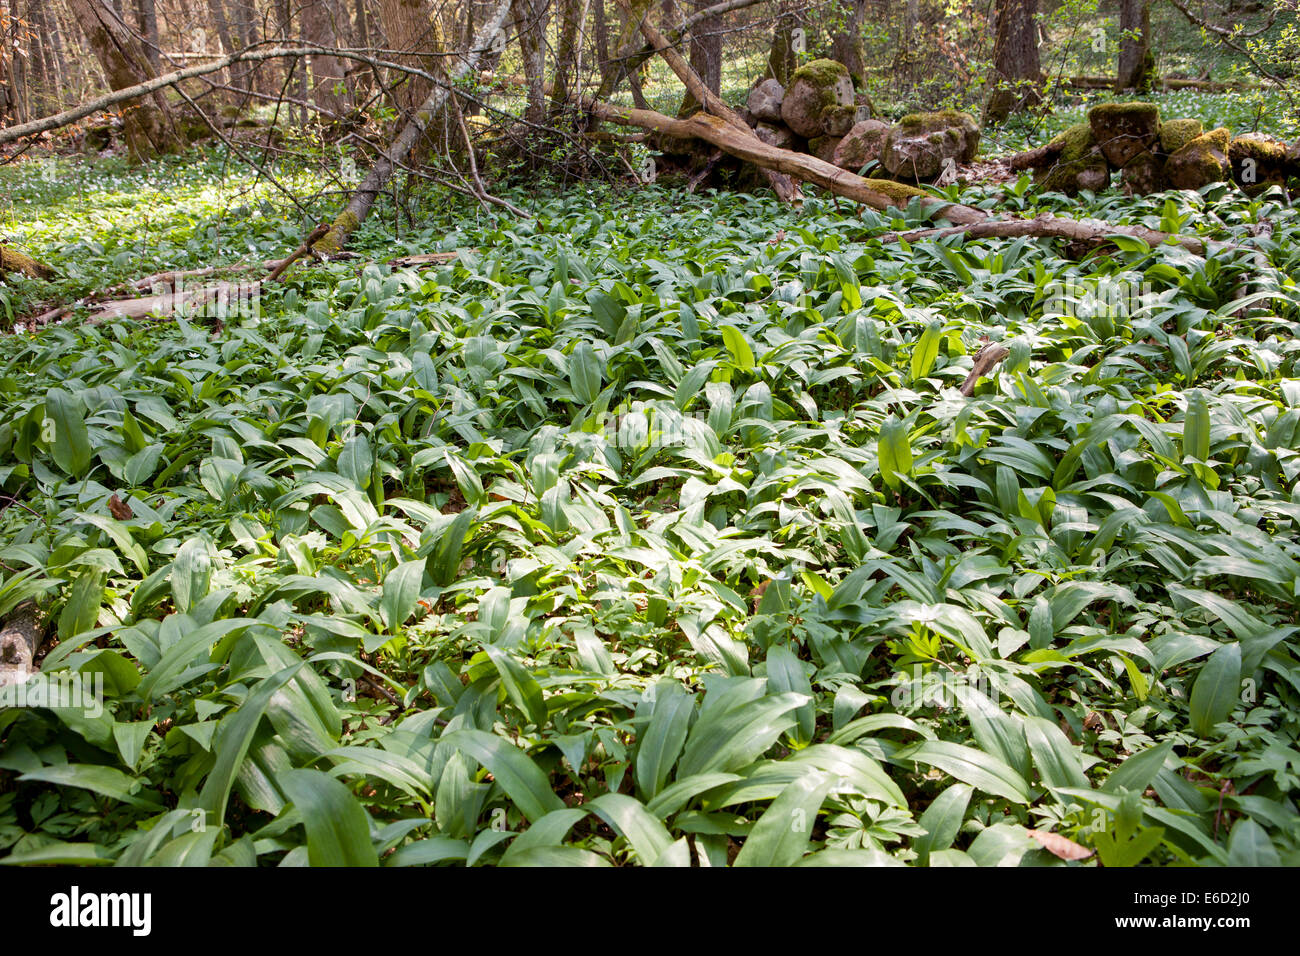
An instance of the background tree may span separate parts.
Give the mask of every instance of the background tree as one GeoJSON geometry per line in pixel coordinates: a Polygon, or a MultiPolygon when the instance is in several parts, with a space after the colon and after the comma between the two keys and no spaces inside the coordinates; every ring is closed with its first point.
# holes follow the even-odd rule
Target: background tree
{"type": "Polygon", "coordinates": [[[996,19],[993,69],[989,81],[990,91],[984,114],[985,122],[1000,123],[1013,113],[1041,103],[1043,78],[1039,58],[1038,0],[999,0],[996,19]]]}
{"type": "MultiPolygon", "coordinates": [[[[110,87],[115,90],[138,84],[156,75],[138,38],[129,31],[122,20],[105,0],[68,0],[70,8],[89,45],[100,63],[110,87]]],[[[140,158],[179,150],[183,143],[167,98],[161,90],[149,96],[143,97],[125,109],[123,118],[125,139],[133,157],[140,158]]]]}
{"type": "Polygon", "coordinates": [[[1120,34],[1118,72],[1116,89],[1120,91],[1132,89],[1138,92],[1149,92],[1155,69],[1154,56],[1150,48],[1151,29],[1149,0],[1119,0],[1119,24],[1120,34]]]}

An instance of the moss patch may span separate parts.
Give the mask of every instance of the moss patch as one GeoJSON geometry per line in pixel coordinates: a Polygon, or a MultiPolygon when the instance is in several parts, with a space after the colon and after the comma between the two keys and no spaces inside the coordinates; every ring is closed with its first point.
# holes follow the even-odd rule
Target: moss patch
{"type": "Polygon", "coordinates": [[[1225,180],[1229,174],[1227,153],[1230,135],[1226,128],[1219,128],[1194,138],[1169,157],[1165,169],[1165,177],[1170,186],[1181,189],[1199,189],[1211,183],[1225,180]]]}
{"type": "Polygon", "coordinates": [[[33,278],[52,278],[55,274],[55,270],[25,254],[6,246],[0,245],[0,275],[9,272],[15,272],[33,278]]]}
{"type": "Polygon", "coordinates": [[[1163,122],[1160,131],[1160,140],[1161,150],[1166,154],[1175,153],[1189,142],[1199,136],[1204,132],[1203,124],[1200,120],[1188,118],[1181,118],[1163,122]]]}
{"type": "Polygon", "coordinates": [[[847,68],[842,64],[836,61],[828,59],[818,59],[804,65],[794,72],[791,78],[791,85],[800,80],[804,80],[818,88],[833,88],[840,80],[849,76],[847,68]]]}
{"type": "Polygon", "coordinates": [[[333,254],[341,251],[352,233],[356,229],[360,222],[357,216],[349,211],[345,210],[336,218],[328,232],[312,246],[314,251],[323,254],[333,254]]]}

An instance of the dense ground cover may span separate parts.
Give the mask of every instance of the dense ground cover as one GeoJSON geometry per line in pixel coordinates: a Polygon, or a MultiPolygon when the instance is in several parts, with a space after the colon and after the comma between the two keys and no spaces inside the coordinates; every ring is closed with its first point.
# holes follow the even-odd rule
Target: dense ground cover
{"type": "MultiPolygon", "coordinates": [[[[1297,216],[1277,191],[1250,200],[1228,186],[1137,199],[1037,197],[1023,180],[1001,206],[1091,216],[1254,243],[1260,252],[1202,258],[1129,240],[1081,260],[1045,240],[883,244],[873,235],[908,223],[813,198],[800,214],[755,197],[605,188],[526,198],[536,221],[497,220],[468,205],[431,208],[422,231],[393,244],[380,217],[356,242],[366,254],[461,249],[455,262],[422,272],[343,262],[301,269],[224,321],[70,323],[0,341],[0,614],[30,596],[43,601],[59,640],[24,693],[66,694],[71,674],[103,682],[103,713],[65,697],[22,708],[13,688],[1,695],[0,848],[6,862],[763,863],[1058,864],[1029,830],[1073,839],[1106,865],[1300,862],[1297,594],[1300,550],[1297,216]],[[984,340],[1006,343],[1010,357],[967,398],[956,391],[984,340]]],[[[234,196],[251,178],[176,164],[97,186],[125,205],[74,201],[70,187],[25,181],[30,210],[11,220],[31,251],[80,268],[62,292],[171,267],[284,254],[302,233],[276,195],[234,196]],[[174,207],[147,238],[137,228],[164,200],[174,207]]],[[[39,299],[50,287],[19,284],[10,302],[39,299]]],[[[993,190],[975,188],[964,201],[993,205],[993,190]]]]}

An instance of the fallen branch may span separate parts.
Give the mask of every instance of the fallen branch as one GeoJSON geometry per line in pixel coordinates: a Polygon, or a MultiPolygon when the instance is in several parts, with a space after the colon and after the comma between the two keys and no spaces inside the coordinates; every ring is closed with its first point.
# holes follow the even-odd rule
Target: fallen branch
{"type": "Polygon", "coordinates": [[[1061,238],[1094,246],[1102,244],[1115,235],[1123,235],[1139,239],[1153,247],[1171,240],[1193,254],[1204,257],[1209,250],[1256,252],[1239,244],[1171,234],[1141,226],[1115,224],[1093,219],[1075,220],[1054,217],[1051,213],[1044,213],[1033,219],[987,220],[973,224],[939,228],[924,228],[901,233],[897,232],[886,233],[877,237],[883,242],[911,242],[921,239],[937,239],[960,234],[972,238],[1009,238],[1020,237],[1061,238]]]}
{"type": "Polygon", "coordinates": [[[329,231],[329,225],[323,222],[318,224],[315,228],[297,249],[287,257],[279,262],[266,277],[265,281],[274,282],[278,281],[281,275],[296,261],[311,252],[313,245],[329,231]]]}
{"type": "MultiPolygon", "coordinates": [[[[1165,91],[1183,89],[1192,89],[1207,92],[1247,91],[1260,88],[1260,84],[1243,82],[1221,82],[1195,78],[1167,77],[1152,79],[1152,85],[1165,91]]],[[[1113,90],[1116,84],[1116,76],[1086,75],[1079,75],[1068,78],[1064,84],[1067,88],[1087,90],[1113,90]]]]}
{"type": "MultiPolygon", "coordinates": [[[[736,131],[738,135],[759,144],[757,136],[745,121],[706,86],[700,78],[651,21],[647,16],[641,19],[639,26],[643,35],[685,85],[688,91],[707,113],[720,119],[736,131]]],[[[789,171],[768,165],[757,164],[761,168],[778,197],[785,202],[797,202],[801,200],[798,188],[787,175],[789,171]]],[[[620,6],[629,17],[636,16],[626,0],[618,0],[620,6]]],[[[726,149],[721,143],[713,143],[721,148],[726,149]]]]}
{"type": "Polygon", "coordinates": [[[959,388],[959,392],[966,397],[972,397],[977,383],[980,378],[987,376],[992,369],[1009,355],[1009,349],[999,344],[993,343],[987,343],[975,355],[972,370],[959,388]]]}

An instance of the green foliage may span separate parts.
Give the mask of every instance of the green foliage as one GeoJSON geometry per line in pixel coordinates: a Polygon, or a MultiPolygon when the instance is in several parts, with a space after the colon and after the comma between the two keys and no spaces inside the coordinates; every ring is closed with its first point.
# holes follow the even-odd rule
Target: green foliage
{"type": "MultiPolygon", "coordinates": [[[[38,596],[60,637],[36,678],[0,693],[0,851],[4,862],[458,865],[1062,864],[1024,832],[1047,829],[1096,850],[1104,865],[1300,861],[1298,594],[1300,366],[1296,214],[1273,193],[1247,199],[1224,185],[1197,194],[1098,199],[1087,212],[1115,222],[1171,222],[1252,243],[1258,254],[1202,258],[1129,239],[1081,261],[1029,239],[882,245],[878,232],[922,224],[915,215],[843,217],[837,203],[811,198],[801,215],[743,195],[695,197],[649,188],[529,198],[536,220],[500,222],[451,205],[398,248],[459,248],[456,261],[421,273],[341,262],[302,270],[219,333],[192,320],[61,325],[0,342],[0,558],[0,609],[38,596]],[[957,391],[983,339],[1005,342],[1011,355],[966,398],[957,391]],[[100,712],[66,692],[72,677],[102,684],[100,712]],[[132,510],[124,519],[107,508],[114,493],[132,510]]],[[[1080,213],[1068,198],[1013,188],[1007,201],[1026,212],[1080,213]]]]}

